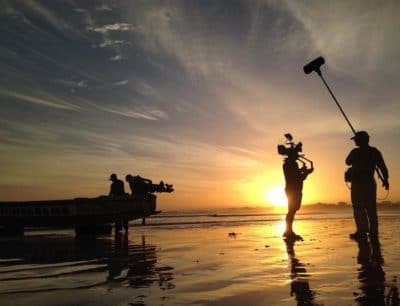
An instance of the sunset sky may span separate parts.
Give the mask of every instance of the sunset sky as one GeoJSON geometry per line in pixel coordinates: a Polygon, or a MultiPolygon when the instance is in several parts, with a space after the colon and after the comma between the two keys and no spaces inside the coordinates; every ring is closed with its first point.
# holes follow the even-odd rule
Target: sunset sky
{"type": "MultiPolygon", "coordinates": [[[[344,159],[352,148],[351,131],[316,74],[305,75],[302,70],[303,65],[318,56],[324,56],[327,62],[322,68],[325,77],[357,130],[368,130],[372,144],[382,151],[389,169],[391,189],[387,200],[400,201],[400,84],[400,1],[98,1],[4,1],[0,3],[0,165],[0,201],[94,197],[109,192],[109,175],[115,171],[122,179],[127,174],[134,174],[174,184],[176,192],[159,196],[159,209],[258,206],[269,206],[268,193],[272,190],[283,190],[282,157],[277,154],[276,145],[283,141],[283,134],[288,132],[303,143],[304,153],[314,161],[316,169],[305,183],[303,203],[349,201],[349,192],[343,180],[344,159]]],[[[387,194],[379,187],[378,198],[387,194]]]]}

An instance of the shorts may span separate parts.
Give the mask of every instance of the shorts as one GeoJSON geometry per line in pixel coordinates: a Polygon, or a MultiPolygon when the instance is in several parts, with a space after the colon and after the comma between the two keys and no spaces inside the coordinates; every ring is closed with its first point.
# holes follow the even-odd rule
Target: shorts
{"type": "Polygon", "coordinates": [[[288,211],[294,212],[300,209],[302,198],[302,192],[298,190],[285,190],[288,201],[288,211]]]}

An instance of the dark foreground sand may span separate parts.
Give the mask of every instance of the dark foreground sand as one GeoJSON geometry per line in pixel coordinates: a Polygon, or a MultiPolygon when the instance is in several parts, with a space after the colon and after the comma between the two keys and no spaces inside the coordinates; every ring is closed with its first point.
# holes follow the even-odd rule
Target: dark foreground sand
{"type": "Polygon", "coordinates": [[[347,236],[353,229],[353,219],[304,220],[296,222],[296,231],[303,235],[304,241],[286,244],[281,237],[283,222],[278,221],[229,226],[153,227],[133,228],[128,236],[101,238],[94,241],[76,241],[70,231],[58,232],[32,232],[23,240],[2,240],[0,254],[0,305],[181,305],[398,305],[397,279],[400,273],[399,217],[382,217],[380,241],[352,241],[347,236]]]}

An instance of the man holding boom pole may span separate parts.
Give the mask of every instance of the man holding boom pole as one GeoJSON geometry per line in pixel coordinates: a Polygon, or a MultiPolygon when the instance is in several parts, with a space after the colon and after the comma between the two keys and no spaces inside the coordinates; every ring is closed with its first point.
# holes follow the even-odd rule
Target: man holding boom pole
{"type": "Polygon", "coordinates": [[[367,132],[363,131],[359,131],[352,137],[357,147],[352,150],[346,159],[346,164],[351,167],[347,172],[345,179],[351,182],[351,198],[356,228],[356,232],[350,234],[350,238],[355,239],[365,237],[368,232],[371,237],[378,237],[378,222],[376,196],[376,183],[374,177],[375,170],[380,172],[383,183],[383,187],[387,190],[389,189],[388,174],[388,170],[385,164],[384,160],[380,151],[374,147],[369,146],[369,136],[367,132]]]}
{"type": "Polygon", "coordinates": [[[326,87],[341,113],[351,129],[354,135],[352,138],[358,148],[352,150],[346,160],[347,165],[352,166],[345,172],[345,181],[351,182],[351,198],[356,226],[356,232],[349,235],[351,239],[363,238],[368,232],[371,237],[378,238],[378,223],[376,201],[376,183],[374,177],[374,172],[376,171],[383,184],[384,189],[389,190],[388,171],[380,151],[373,147],[369,146],[369,136],[367,132],[363,131],[356,132],[349,119],[322,75],[321,67],[325,62],[324,58],[318,57],[304,66],[303,70],[306,75],[315,72],[319,76],[326,87]]]}

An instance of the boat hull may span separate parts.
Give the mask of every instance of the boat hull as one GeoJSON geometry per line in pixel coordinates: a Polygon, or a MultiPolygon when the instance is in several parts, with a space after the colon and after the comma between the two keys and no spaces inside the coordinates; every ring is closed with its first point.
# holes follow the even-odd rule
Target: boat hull
{"type": "Polygon", "coordinates": [[[101,226],[108,223],[121,222],[125,222],[149,216],[156,213],[156,196],[151,194],[143,196],[127,196],[112,198],[106,196],[102,196],[95,198],[80,198],[68,200],[38,201],[14,202],[0,202],[0,226],[7,228],[42,227],[57,227],[64,228],[69,227],[73,228],[101,226]]]}

